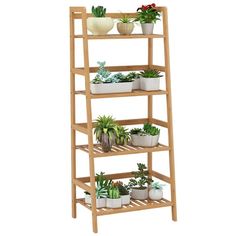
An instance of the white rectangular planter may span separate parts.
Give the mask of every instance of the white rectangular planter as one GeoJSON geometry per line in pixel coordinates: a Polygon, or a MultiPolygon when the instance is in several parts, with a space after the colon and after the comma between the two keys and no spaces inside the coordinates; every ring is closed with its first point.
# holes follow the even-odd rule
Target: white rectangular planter
{"type": "Polygon", "coordinates": [[[130,203],[130,195],[121,195],[121,201],[122,205],[129,205],[130,203]]]}
{"type": "Polygon", "coordinates": [[[90,85],[90,89],[92,94],[100,94],[115,93],[119,93],[130,92],[132,91],[133,83],[134,82],[124,82],[120,83],[111,83],[95,84],[91,83],[90,85]]]}
{"type": "Polygon", "coordinates": [[[141,90],[149,91],[158,90],[160,89],[160,79],[158,78],[140,78],[140,86],[141,90]]]}
{"type": "MultiPolygon", "coordinates": [[[[106,207],[106,198],[102,198],[98,199],[97,197],[96,202],[96,208],[102,208],[106,207]]],[[[85,194],[85,202],[86,204],[90,204],[90,206],[92,201],[91,200],[91,195],[87,194],[85,194]]]]}
{"type": "Polygon", "coordinates": [[[113,199],[107,198],[106,205],[107,208],[121,208],[121,198],[115,199],[113,199]]]}
{"type": "Polygon", "coordinates": [[[140,79],[134,79],[133,84],[133,90],[137,90],[140,89],[140,79]]]}
{"type": "Polygon", "coordinates": [[[159,139],[159,135],[155,135],[155,136],[148,135],[142,136],[137,134],[133,134],[132,136],[131,134],[131,142],[133,146],[137,146],[148,147],[156,146],[158,143],[159,139]]]}

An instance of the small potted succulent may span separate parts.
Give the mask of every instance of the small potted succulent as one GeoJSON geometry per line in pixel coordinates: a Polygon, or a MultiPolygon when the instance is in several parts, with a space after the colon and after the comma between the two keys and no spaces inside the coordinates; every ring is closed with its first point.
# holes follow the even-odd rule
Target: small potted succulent
{"type": "Polygon", "coordinates": [[[115,141],[117,145],[125,145],[129,142],[130,138],[130,133],[127,128],[126,128],[122,126],[117,126],[117,133],[115,141]]]}
{"type": "Polygon", "coordinates": [[[160,89],[160,77],[162,77],[164,76],[159,73],[162,73],[158,71],[153,69],[148,69],[150,70],[145,70],[141,72],[140,73],[141,77],[140,80],[140,86],[141,90],[149,91],[158,90],[160,89]]]}
{"type": "Polygon", "coordinates": [[[117,125],[115,122],[114,118],[111,116],[107,116],[103,115],[105,116],[99,116],[96,121],[94,133],[96,137],[96,140],[101,144],[103,152],[108,152],[111,150],[112,146],[115,142],[115,138],[117,134],[117,125]]]}
{"type": "Polygon", "coordinates": [[[104,35],[108,33],[113,27],[114,26],[114,22],[112,18],[110,17],[106,17],[106,8],[105,8],[102,6],[94,7],[93,5],[92,9],[92,13],[93,17],[88,17],[87,22],[87,26],[89,31],[94,35],[104,35]]]}
{"type": "Polygon", "coordinates": [[[106,207],[109,208],[121,208],[121,199],[118,187],[113,184],[112,185],[108,190],[108,195],[106,203],[106,207]]]}
{"type": "Polygon", "coordinates": [[[134,72],[130,72],[126,77],[126,78],[133,79],[133,90],[137,90],[140,89],[140,77],[141,77],[139,73],[134,72]]]}
{"type": "Polygon", "coordinates": [[[151,184],[151,189],[149,191],[149,198],[152,200],[158,200],[162,199],[163,195],[163,191],[162,190],[164,185],[159,183],[160,182],[155,182],[151,184]]]}
{"type": "Polygon", "coordinates": [[[117,24],[117,29],[120,34],[124,35],[128,35],[132,34],[134,27],[133,19],[128,18],[125,14],[122,18],[120,18],[118,23],[117,24]]]}
{"type": "Polygon", "coordinates": [[[125,186],[121,181],[117,181],[119,182],[115,182],[114,185],[118,187],[121,198],[122,205],[129,205],[130,203],[130,197],[129,188],[126,184],[125,186]]]}
{"type": "Polygon", "coordinates": [[[148,189],[147,184],[150,185],[148,184],[152,183],[152,179],[148,177],[148,171],[146,165],[141,163],[137,163],[138,169],[138,171],[135,171],[131,173],[135,176],[129,180],[129,184],[128,184],[131,189],[131,198],[138,200],[146,200],[148,197],[148,189]]]}
{"type": "Polygon", "coordinates": [[[160,129],[152,125],[153,124],[145,123],[142,129],[140,128],[134,128],[130,131],[131,137],[131,142],[133,146],[139,146],[148,147],[152,147],[157,145],[159,141],[160,131],[160,129]]]}
{"type": "Polygon", "coordinates": [[[131,92],[132,90],[132,84],[133,80],[134,79],[128,78],[127,79],[125,75],[121,73],[117,73],[112,75],[109,71],[105,69],[105,62],[98,62],[99,68],[99,69],[95,77],[91,82],[90,85],[90,89],[92,94],[99,94],[114,93],[118,93],[131,92]]]}
{"type": "Polygon", "coordinates": [[[145,5],[141,5],[143,6],[137,9],[137,11],[138,15],[135,21],[139,21],[141,23],[143,34],[147,35],[152,34],[153,34],[154,25],[158,19],[159,21],[160,19],[160,13],[156,8],[156,4],[152,3],[154,4],[145,5]]]}

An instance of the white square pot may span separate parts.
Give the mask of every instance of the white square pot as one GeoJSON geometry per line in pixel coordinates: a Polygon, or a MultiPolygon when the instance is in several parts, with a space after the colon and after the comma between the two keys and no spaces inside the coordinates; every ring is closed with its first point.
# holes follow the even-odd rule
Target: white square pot
{"type": "Polygon", "coordinates": [[[121,198],[115,199],[113,199],[107,198],[106,205],[107,208],[121,208],[121,198]]]}
{"type": "Polygon", "coordinates": [[[133,188],[131,192],[131,197],[136,200],[146,200],[148,197],[148,188],[144,189],[141,189],[133,188]]]}
{"type": "Polygon", "coordinates": [[[160,79],[158,78],[140,78],[140,86],[141,90],[149,91],[158,90],[160,89],[160,79]]]}
{"type": "Polygon", "coordinates": [[[138,134],[132,134],[131,137],[131,142],[133,146],[137,146],[148,147],[156,146],[158,143],[159,139],[159,135],[155,135],[155,136],[148,135],[142,136],[138,134]]]}
{"type": "Polygon", "coordinates": [[[122,205],[126,205],[130,204],[130,195],[121,195],[121,201],[122,205]]]}
{"type": "MultiPolygon", "coordinates": [[[[97,197],[96,202],[96,208],[102,208],[106,207],[106,198],[100,198],[98,199],[97,197]]],[[[90,206],[92,201],[91,200],[91,195],[87,194],[85,194],[85,202],[86,204],[90,204],[90,206]]]]}
{"type": "Polygon", "coordinates": [[[134,82],[125,82],[121,83],[111,83],[95,84],[91,83],[90,85],[90,89],[92,94],[100,94],[115,93],[119,93],[130,92],[132,91],[133,83],[134,82]]]}
{"type": "Polygon", "coordinates": [[[140,89],[140,79],[135,79],[133,82],[133,90],[137,90],[140,89]]]}

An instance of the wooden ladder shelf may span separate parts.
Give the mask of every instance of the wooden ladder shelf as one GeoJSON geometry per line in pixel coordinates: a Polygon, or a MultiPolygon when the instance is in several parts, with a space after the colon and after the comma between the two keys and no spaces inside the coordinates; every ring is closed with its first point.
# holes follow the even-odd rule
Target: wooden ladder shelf
{"type": "MultiPolygon", "coordinates": [[[[93,232],[97,233],[97,216],[163,207],[171,207],[172,211],[172,220],[177,221],[175,180],[174,157],[173,132],[172,119],[171,85],[170,76],[169,50],[168,31],[168,19],[166,7],[157,7],[162,14],[163,30],[163,34],[155,34],[151,35],[135,34],[130,35],[110,34],[100,36],[88,35],[87,30],[87,18],[92,15],[87,13],[85,7],[70,7],[70,61],[71,107],[71,151],[72,185],[72,217],[76,219],[76,204],[78,203],[92,211],[93,232]],[[156,69],[165,73],[166,90],[148,91],[136,90],[130,93],[104,94],[90,94],[90,73],[96,72],[98,68],[89,66],[89,53],[88,40],[115,39],[143,39],[148,39],[148,65],[111,66],[106,68],[111,72],[130,71],[135,71],[149,69],[156,69]],[[171,189],[171,201],[163,198],[159,201],[144,200],[146,201],[132,200],[130,205],[117,209],[107,209],[109,208],[96,209],[95,164],[95,158],[132,154],[147,153],[147,160],[150,177],[157,178],[169,184],[171,189]],[[168,129],[168,145],[160,144],[158,146],[149,148],[145,147],[135,147],[130,145],[120,146],[113,146],[111,151],[107,153],[103,152],[100,145],[93,143],[93,129],[95,124],[92,120],[92,110],[91,99],[108,98],[129,97],[132,96],[148,96],[148,117],[140,119],[124,120],[117,121],[118,124],[125,125],[143,124],[146,122],[152,123],[168,129]],[[152,166],[153,152],[158,152],[161,151],[169,151],[169,162],[170,176],[166,176],[153,170],[152,166]],[[90,176],[78,178],[76,174],[76,149],[88,153],[89,158],[90,176]],[[166,96],[167,112],[167,122],[153,118],[153,95],[162,95],[166,96]],[[165,66],[153,65],[153,39],[160,39],[164,40],[164,46],[165,66]],[[76,109],[75,100],[77,95],[83,95],[86,97],[87,123],[76,123],[76,109]],[[84,68],[75,68],[75,40],[79,39],[83,41],[84,63],[84,68]],[[92,199],[92,205],[87,205],[83,199],[76,199],[76,186],[84,190],[90,192],[92,199]],[[81,75],[85,77],[85,91],[76,91],[75,86],[75,75],[81,75]],[[76,145],[76,132],[81,132],[87,135],[88,139],[88,144],[84,145],[76,145]],[[82,22],[82,35],[75,35],[75,20],[79,18],[82,22]]],[[[132,172],[120,173],[106,175],[106,177],[114,179],[132,178],[132,172]]],[[[124,13],[109,13],[106,15],[113,18],[121,18],[124,13]]],[[[135,13],[125,13],[129,17],[134,18],[138,15],[135,13]]]]}

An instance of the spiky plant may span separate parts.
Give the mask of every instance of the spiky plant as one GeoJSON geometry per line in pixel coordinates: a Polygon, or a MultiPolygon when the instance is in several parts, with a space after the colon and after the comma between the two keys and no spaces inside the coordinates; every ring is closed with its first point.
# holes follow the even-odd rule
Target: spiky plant
{"type": "Polygon", "coordinates": [[[94,17],[105,17],[106,13],[106,8],[105,8],[102,6],[98,6],[96,7],[92,6],[92,13],[94,17]]]}
{"type": "Polygon", "coordinates": [[[130,134],[127,128],[126,128],[122,126],[117,126],[117,133],[116,140],[115,140],[117,145],[125,145],[129,142],[130,138],[130,134]]]}
{"type": "Polygon", "coordinates": [[[120,198],[120,194],[119,189],[117,186],[112,186],[108,191],[108,198],[112,199],[116,199],[120,198]]]}
{"type": "Polygon", "coordinates": [[[144,78],[159,78],[164,76],[160,74],[162,73],[161,72],[154,69],[147,69],[149,70],[145,70],[141,72],[140,71],[140,75],[144,78]]]}

